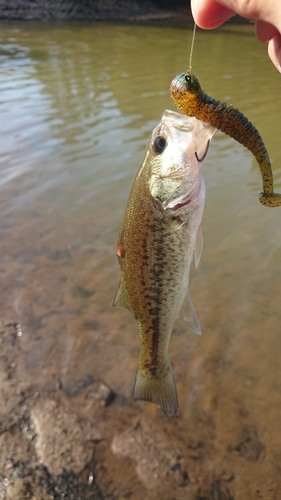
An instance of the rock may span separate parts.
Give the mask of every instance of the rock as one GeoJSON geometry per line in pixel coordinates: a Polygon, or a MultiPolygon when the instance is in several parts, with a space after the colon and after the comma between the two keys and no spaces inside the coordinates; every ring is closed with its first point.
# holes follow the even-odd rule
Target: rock
{"type": "Polygon", "coordinates": [[[18,478],[10,481],[7,486],[5,500],[11,500],[20,499],[24,498],[25,494],[25,486],[23,482],[20,478],[18,478]]]}
{"type": "Polygon", "coordinates": [[[117,435],[113,439],[111,449],[114,454],[120,457],[129,458],[136,462],[136,469],[139,477],[148,489],[154,488],[161,489],[165,488],[165,485],[171,487],[171,482],[177,487],[183,488],[189,484],[188,474],[180,460],[179,456],[174,448],[173,444],[168,442],[165,433],[149,427],[146,423],[137,423],[123,432],[117,435]]]}
{"type": "Polygon", "coordinates": [[[58,475],[70,470],[77,474],[80,472],[91,459],[93,454],[93,447],[82,427],[77,416],[66,411],[54,401],[47,399],[30,410],[30,419],[34,426],[34,430],[36,434],[35,443],[35,449],[39,460],[48,470],[52,474],[58,475]]]}
{"type": "Polygon", "coordinates": [[[88,392],[87,397],[89,399],[93,398],[94,399],[100,401],[101,406],[107,406],[111,404],[115,397],[115,394],[108,386],[101,382],[97,382],[92,385],[92,386],[90,391],[88,392]]]}

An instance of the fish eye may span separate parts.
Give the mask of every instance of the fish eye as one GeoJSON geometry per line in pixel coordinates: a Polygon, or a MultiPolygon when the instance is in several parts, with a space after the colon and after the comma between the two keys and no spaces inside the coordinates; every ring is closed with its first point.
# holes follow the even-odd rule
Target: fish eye
{"type": "Polygon", "coordinates": [[[167,144],[165,137],[161,136],[157,136],[155,139],[153,144],[156,151],[157,152],[161,154],[164,150],[167,144]]]}

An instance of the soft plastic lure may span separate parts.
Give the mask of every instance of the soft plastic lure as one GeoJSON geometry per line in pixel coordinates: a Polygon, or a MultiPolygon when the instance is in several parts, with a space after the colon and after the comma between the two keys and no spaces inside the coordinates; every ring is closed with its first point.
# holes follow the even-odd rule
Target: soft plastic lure
{"type": "Polygon", "coordinates": [[[172,82],[170,88],[171,96],[179,111],[187,116],[194,117],[208,123],[231,137],[249,149],[255,157],[260,167],[263,183],[263,190],[259,197],[260,202],[265,206],[270,207],[274,207],[281,206],[281,195],[273,192],[273,178],[270,159],[262,139],[258,131],[248,119],[248,118],[237,109],[207,95],[202,89],[196,76],[188,71],[175,77],[172,82]]]}

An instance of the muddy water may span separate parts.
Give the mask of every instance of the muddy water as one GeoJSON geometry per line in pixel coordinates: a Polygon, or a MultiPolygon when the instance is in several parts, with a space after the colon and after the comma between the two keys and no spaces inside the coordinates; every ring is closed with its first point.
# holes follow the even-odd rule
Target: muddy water
{"type": "MultiPolygon", "coordinates": [[[[171,341],[170,354],[179,394],[181,418],[170,422],[153,404],[133,403],[131,394],[139,351],[137,324],[128,312],[111,308],[120,275],[116,259],[116,239],[128,193],[150,132],[166,108],[174,109],[168,90],[171,79],[187,67],[192,28],[159,26],[61,25],[6,24],[1,26],[0,46],[1,94],[0,232],[1,314],[3,320],[17,322],[23,356],[17,360],[19,378],[34,381],[42,392],[61,388],[78,411],[82,404],[81,396],[98,377],[118,394],[114,404],[117,424],[124,432],[114,438],[106,459],[114,463],[109,473],[120,480],[114,498],[123,498],[120,476],[129,459],[137,462],[137,469],[129,479],[134,498],[157,498],[161,468],[157,460],[157,451],[147,452],[151,438],[165,443],[164,447],[181,450],[188,472],[181,473],[179,462],[170,467],[179,478],[176,482],[165,472],[164,485],[169,499],[173,498],[175,485],[180,489],[174,498],[276,498],[280,490],[281,444],[281,307],[281,209],[268,209],[260,206],[261,177],[255,159],[241,146],[219,132],[215,135],[204,166],[207,196],[203,225],[204,249],[199,268],[191,276],[192,297],[203,331],[202,338],[176,325],[171,341]],[[198,497],[188,496],[186,488],[198,481],[198,497]],[[143,418],[143,434],[132,424],[139,418],[143,418]],[[212,485],[206,494],[203,485],[207,476],[212,485]],[[155,437],[156,426],[161,436],[155,437]]],[[[206,92],[241,109],[259,129],[272,159],[276,191],[281,192],[281,151],[280,147],[281,79],[268,60],[265,47],[256,43],[252,27],[231,26],[212,32],[197,32],[193,68],[206,92]]]]}

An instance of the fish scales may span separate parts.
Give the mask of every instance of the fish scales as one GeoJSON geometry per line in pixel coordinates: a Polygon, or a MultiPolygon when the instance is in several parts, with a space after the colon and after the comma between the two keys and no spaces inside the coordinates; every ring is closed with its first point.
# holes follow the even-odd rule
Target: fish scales
{"type": "Polygon", "coordinates": [[[126,307],[131,311],[138,323],[140,338],[140,359],[135,381],[134,392],[135,399],[142,399],[154,402],[169,416],[179,416],[177,393],[168,354],[168,347],[174,322],[185,299],[187,303],[185,324],[199,334],[200,328],[188,291],[189,275],[204,206],[205,188],[200,165],[195,156],[197,150],[204,150],[215,129],[196,120],[167,110],[163,115],[160,123],[153,131],[143,160],[132,186],[119,235],[117,255],[121,268],[121,279],[114,305],[126,307]],[[163,150],[157,144],[163,139],[165,143],[163,150]]]}
{"type": "Polygon", "coordinates": [[[140,197],[140,192],[144,193],[147,188],[147,175],[143,171],[143,175],[135,182],[129,199],[127,216],[125,215],[124,228],[121,233],[118,245],[130,249],[130,256],[122,260],[122,272],[128,276],[126,290],[129,297],[132,310],[139,323],[141,331],[141,365],[155,366],[157,371],[158,362],[163,352],[167,351],[169,336],[161,334],[161,343],[159,346],[159,331],[163,332],[163,328],[172,327],[172,320],[171,307],[178,309],[178,291],[175,287],[184,269],[185,260],[191,260],[192,255],[188,255],[188,234],[186,230],[179,232],[170,229],[171,220],[164,212],[160,212],[154,201],[149,195],[140,197]]]}

